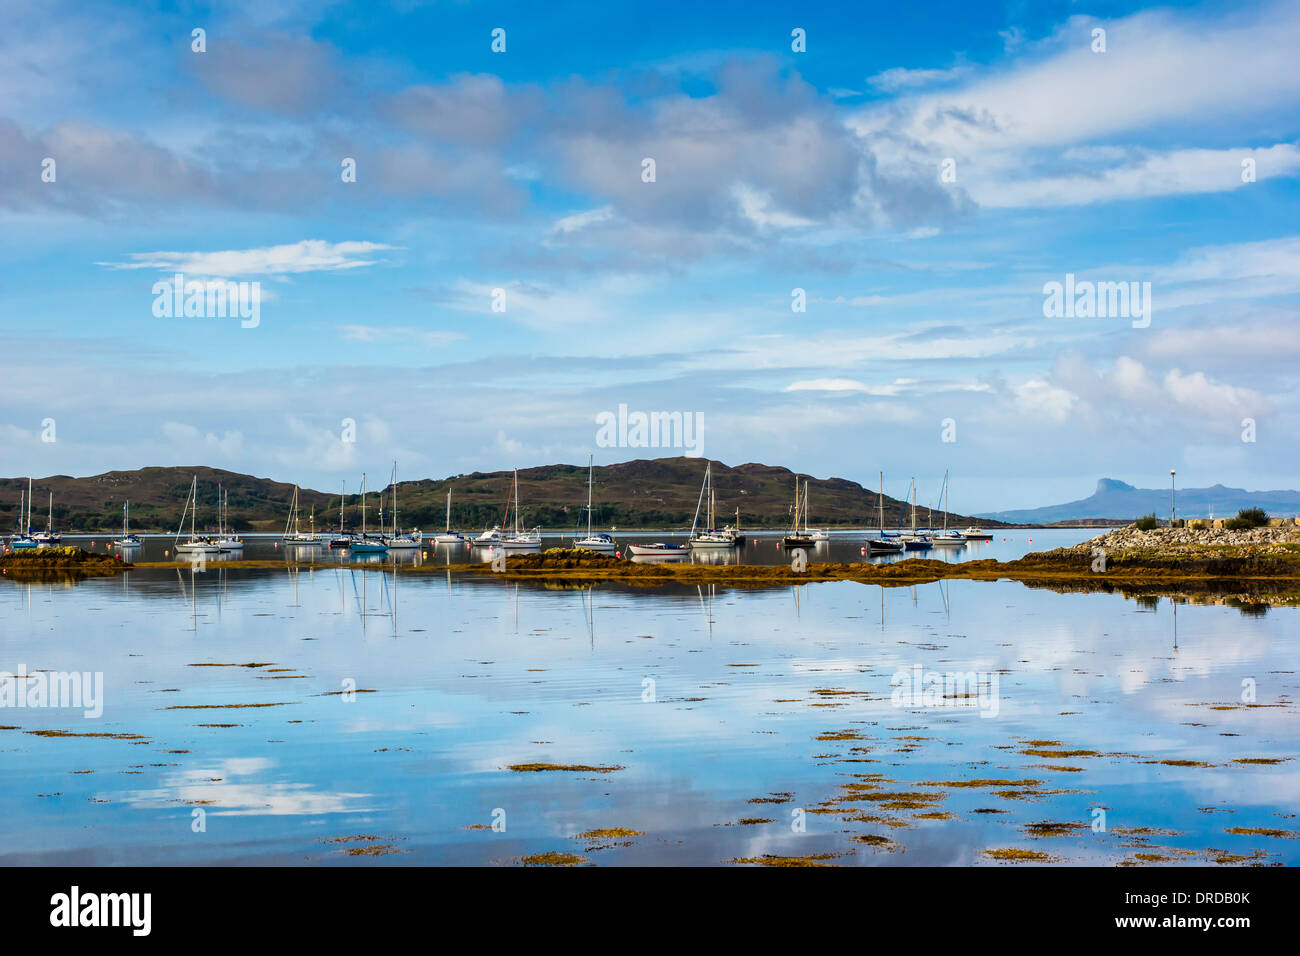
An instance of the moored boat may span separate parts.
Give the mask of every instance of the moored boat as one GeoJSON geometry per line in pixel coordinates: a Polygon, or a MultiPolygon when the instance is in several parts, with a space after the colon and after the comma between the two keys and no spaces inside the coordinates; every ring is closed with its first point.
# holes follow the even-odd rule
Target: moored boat
{"type": "Polygon", "coordinates": [[[448,489],[446,501],[446,521],[445,530],[434,534],[433,537],[435,544],[451,544],[464,543],[466,539],[461,533],[453,531],[450,526],[451,508],[451,501],[452,493],[448,489]]]}
{"type": "Polygon", "coordinates": [[[593,533],[592,527],[593,505],[593,465],[594,457],[589,455],[588,504],[586,508],[587,514],[587,532],[586,537],[573,543],[574,548],[605,553],[616,551],[617,545],[612,536],[606,533],[593,533]]]}
{"type": "Polygon", "coordinates": [[[690,549],[687,545],[664,542],[655,542],[646,544],[638,543],[631,543],[627,545],[627,549],[633,556],[648,557],[689,557],[690,549]]]}
{"type": "Polygon", "coordinates": [[[693,549],[709,550],[733,548],[739,544],[734,532],[716,529],[715,508],[716,498],[711,479],[711,461],[706,464],[706,470],[688,543],[689,547],[693,549]],[[699,519],[702,506],[706,509],[705,528],[699,529],[699,519]]]}
{"type": "Polygon", "coordinates": [[[806,525],[801,529],[801,523],[806,521],[804,514],[802,502],[806,502],[806,480],[801,497],[800,480],[796,474],[795,479],[794,519],[791,533],[782,537],[782,547],[787,549],[800,548],[810,548],[815,546],[815,540],[807,530],[806,525]]]}
{"type": "Polygon", "coordinates": [[[365,475],[363,472],[360,495],[360,503],[362,519],[361,530],[359,537],[354,537],[348,547],[349,553],[356,554],[384,553],[388,551],[388,546],[380,539],[369,536],[366,530],[365,475]]]}
{"type": "Polygon", "coordinates": [[[197,474],[192,481],[192,485],[174,541],[174,549],[177,554],[191,557],[220,554],[221,549],[210,537],[197,535],[195,526],[197,505],[197,474]],[[180,540],[187,512],[191,522],[191,530],[189,538],[184,541],[180,540]]]}
{"type": "Polygon", "coordinates": [[[414,534],[400,532],[398,524],[396,461],[394,461],[391,488],[392,534],[383,539],[390,550],[406,551],[419,549],[421,543],[414,534]]]}
{"type": "Polygon", "coordinates": [[[124,503],[124,513],[122,537],[112,542],[112,546],[123,550],[142,547],[142,540],[136,535],[128,532],[129,518],[129,501],[124,503]]]}

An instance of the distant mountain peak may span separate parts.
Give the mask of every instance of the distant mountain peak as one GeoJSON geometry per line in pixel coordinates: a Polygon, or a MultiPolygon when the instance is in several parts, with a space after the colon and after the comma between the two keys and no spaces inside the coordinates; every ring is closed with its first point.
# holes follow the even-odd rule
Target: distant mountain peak
{"type": "Polygon", "coordinates": [[[1135,490],[1135,487],[1125,482],[1111,478],[1102,478],[1098,480],[1094,494],[1098,495],[1109,492],[1122,491],[1130,491],[1135,490]]]}
{"type": "Polygon", "coordinates": [[[1176,504],[1178,517],[1195,518],[1231,516],[1242,508],[1260,507],[1272,515],[1280,517],[1300,515],[1300,491],[1249,491],[1220,484],[1201,488],[1178,488],[1171,502],[1171,490],[1168,486],[1152,489],[1139,488],[1117,479],[1102,478],[1097,481],[1095,494],[1081,500],[1038,508],[988,513],[985,517],[1012,523],[1054,523],[1096,519],[1132,520],[1146,514],[1154,513],[1163,518],[1169,517],[1171,505],[1176,504]]]}

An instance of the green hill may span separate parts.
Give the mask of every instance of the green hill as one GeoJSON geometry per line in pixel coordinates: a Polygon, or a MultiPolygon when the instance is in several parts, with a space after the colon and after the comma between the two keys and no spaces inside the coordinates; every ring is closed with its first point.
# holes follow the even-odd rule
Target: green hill
{"type": "MultiPolygon", "coordinates": [[[[54,527],[65,532],[104,532],[121,528],[123,501],[130,500],[132,530],[160,532],[176,530],[193,475],[198,477],[198,527],[214,524],[218,483],[228,493],[230,521],[236,531],[280,531],[284,526],[294,485],[202,466],[186,467],[150,467],[80,478],[59,475],[34,480],[33,529],[45,528],[49,492],[54,492],[54,527]]],[[[706,462],[697,458],[679,457],[625,462],[595,468],[594,524],[598,527],[675,529],[691,526],[706,462]]],[[[476,473],[399,482],[398,497],[401,528],[442,528],[447,490],[453,493],[452,527],[475,532],[501,521],[512,476],[510,472],[476,473]]],[[[790,526],[794,476],[787,468],[750,463],[732,468],[715,462],[713,470],[719,524],[732,522],[739,508],[741,527],[777,529],[790,526]]],[[[519,470],[520,524],[555,531],[585,527],[587,467],[574,465],[548,465],[519,470]]],[[[877,493],[847,479],[809,479],[811,526],[871,527],[877,524],[877,493]]],[[[318,531],[338,527],[340,494],[304,489],[300,493],[304,530],[313,507],[318,531]]],[[[27,478],[0,479],[0,530],[12,529],[27,478]]],[[[905,504],[895,498],[885,497],[885,527],[894,527],[904,520],[905,504]]],[[[359,505],[352,480],[344,506],[347,526],[359,523],[359,505]]],[[[368,521],[377,522],[381,494],[387,499],[387,489],[377,488],[367,494],[368,521]]],[[[968,516],[952,515],[948,525],[962,528],[976,521],[968,516]]]]}

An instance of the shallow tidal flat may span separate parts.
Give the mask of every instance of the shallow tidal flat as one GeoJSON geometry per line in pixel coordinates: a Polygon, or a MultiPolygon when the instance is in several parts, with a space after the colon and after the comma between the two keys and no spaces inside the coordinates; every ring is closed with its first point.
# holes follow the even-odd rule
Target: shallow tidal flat
{"type": "Polygon", "coordinates": [[[74,584],[9,583],[0,588],[4,670],[103,672],[103,717],[88,720],[76,709],[0,709],[0,828],[4,863],[627,865],[631,864],[772,865],[1294,864],[1300,860],[1300,725],[1296,712],[1300,648],[1294,608],[1242,607],[1026,588],[1018,582],[955,580],[888,589],[851,581],[736,589],[713,585],[564,587],[470,575],[334,567],[280,571],[234,567],[219,571],[140,570],[74,584]]]}

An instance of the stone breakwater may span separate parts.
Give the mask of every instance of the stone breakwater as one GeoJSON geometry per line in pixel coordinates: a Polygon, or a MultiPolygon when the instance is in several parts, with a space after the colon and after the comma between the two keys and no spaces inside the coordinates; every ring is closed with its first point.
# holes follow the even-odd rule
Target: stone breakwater
{"type": "Polygon", "coordinates": [[[1300,526],[1271,526],[1238,530],[1219,528],[1159,528],[1145,531],[1131,525],[1110,531],[1071,547],[1038,553],[1043,556],[1059,554],[1063,557],[1091,555],[1098,548],[1109,554],[1127,554],[1196,555],[1223,552],[1231,554],[1283,556],[1300,551],[1300,526]]]}

